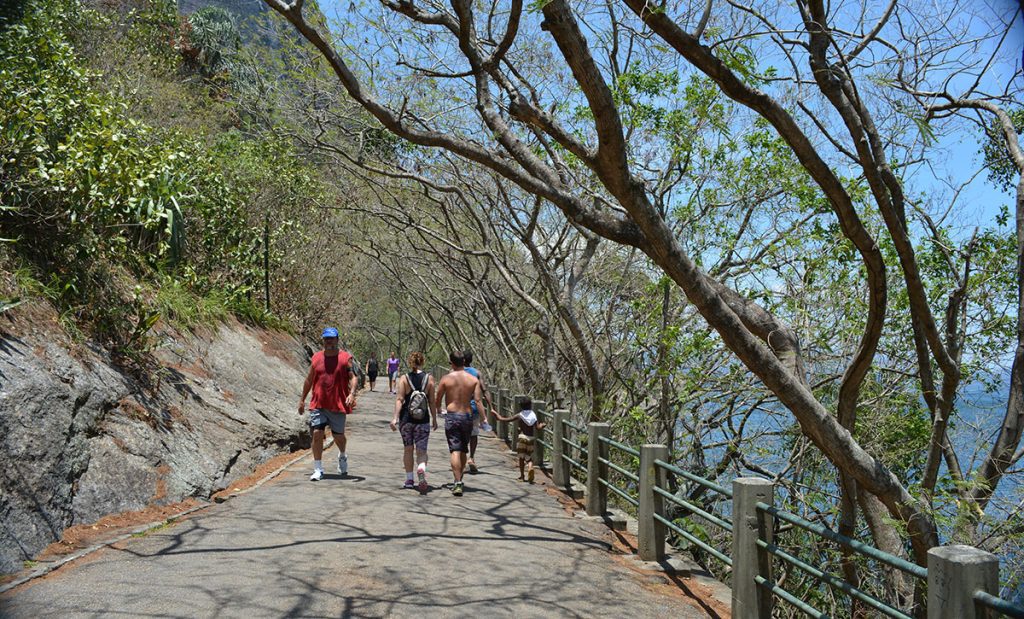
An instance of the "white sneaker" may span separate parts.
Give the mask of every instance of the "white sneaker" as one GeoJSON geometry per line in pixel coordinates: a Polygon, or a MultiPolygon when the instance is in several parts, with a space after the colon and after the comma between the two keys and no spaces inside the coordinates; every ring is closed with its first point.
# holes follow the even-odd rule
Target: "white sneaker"
{"type": "Polygon", "coordinates": [[[348,474],[348,463],[346,455],[339,455],[338,460],[338,471],[340,475],[345,476],[348,474]]]}
{"type": "Polygon", "coordinates": [[[324,473],[322,469],[314,469],[310,477],[310,481],[320,481],[322,478],[324,473]]]}

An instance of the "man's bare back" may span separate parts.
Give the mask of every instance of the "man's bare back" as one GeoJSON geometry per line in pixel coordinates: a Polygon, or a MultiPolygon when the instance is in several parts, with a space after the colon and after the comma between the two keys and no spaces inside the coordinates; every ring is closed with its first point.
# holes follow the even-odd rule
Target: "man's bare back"
{"type": "Polygon", "coordinates": [[[442,397],[446,403],[446,411],[450,413],[471,413],[470,400],[483,401],[479,380],[460,368],[453,370],[441,379],[435,394],[435,405],[439,410],[442,397]]]}

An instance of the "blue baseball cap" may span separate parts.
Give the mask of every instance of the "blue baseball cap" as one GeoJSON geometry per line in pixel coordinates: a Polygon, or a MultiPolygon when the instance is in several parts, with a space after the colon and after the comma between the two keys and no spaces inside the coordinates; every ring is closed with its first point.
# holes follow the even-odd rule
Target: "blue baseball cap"
{"type": "Polygon", "coordinates": [[[328,327],[323,330],[322,334],[322,338],[338,338],[338,330],[333,327],[328,327]]]}

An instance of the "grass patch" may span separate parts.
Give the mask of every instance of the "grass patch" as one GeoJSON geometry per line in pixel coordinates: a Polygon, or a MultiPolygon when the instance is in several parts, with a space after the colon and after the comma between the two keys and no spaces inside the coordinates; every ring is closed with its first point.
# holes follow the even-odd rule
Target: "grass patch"
{"type": "Polygon", "coordinates": [[[177,518],[169,518],[164,522],[142,531],[130,534],[132,538],[141,538],[153,533],[159,532],[168,529],[176,523],[177,518]]]}

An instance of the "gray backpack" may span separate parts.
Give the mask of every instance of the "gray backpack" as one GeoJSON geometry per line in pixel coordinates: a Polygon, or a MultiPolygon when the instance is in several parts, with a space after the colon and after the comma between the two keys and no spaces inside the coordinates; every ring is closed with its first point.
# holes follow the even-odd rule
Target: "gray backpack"
{"type": "Polygon", "coordinates": [[[422,381],[419,389],[417,389],[413,381],[414,373],[410,373],[406,376],[412,391],[408,399],[407,410],[410,421],[418,423],[424,422],[428,419],[429,411],[429,404],[426,392],[430,376],[425,373],[422,374],[422,381]]]}

